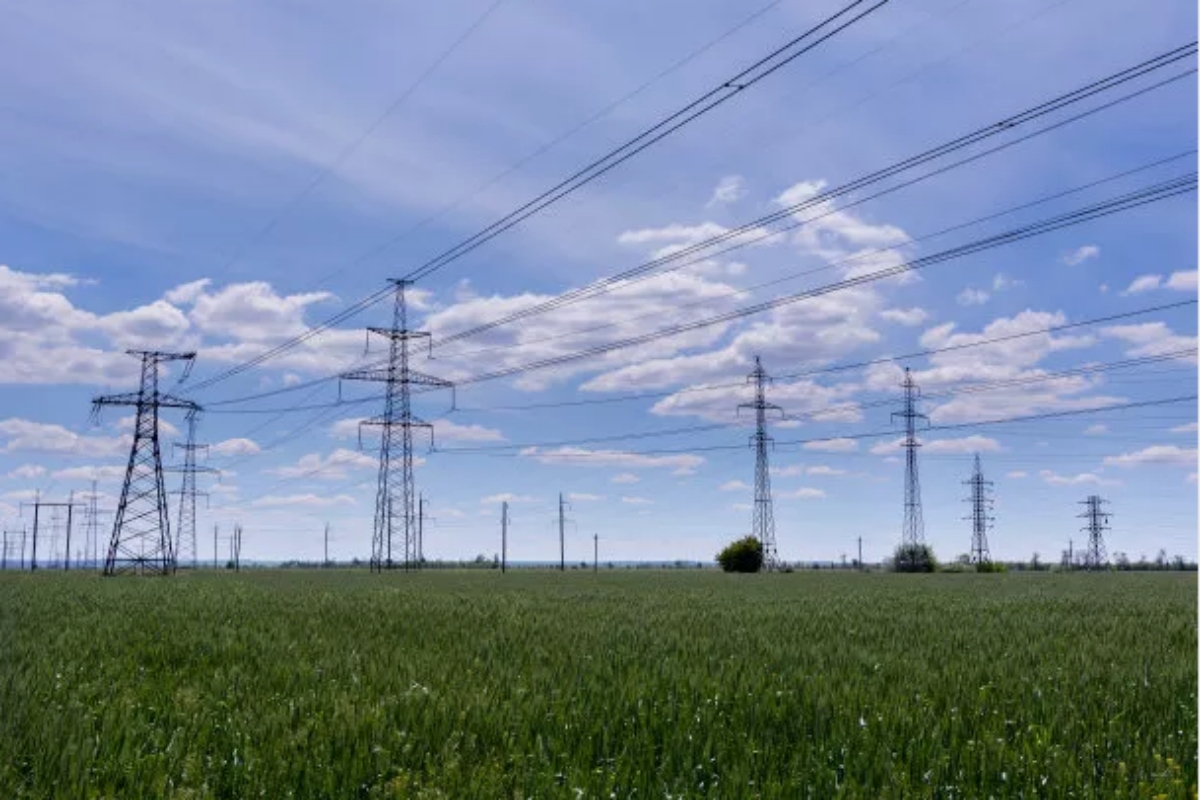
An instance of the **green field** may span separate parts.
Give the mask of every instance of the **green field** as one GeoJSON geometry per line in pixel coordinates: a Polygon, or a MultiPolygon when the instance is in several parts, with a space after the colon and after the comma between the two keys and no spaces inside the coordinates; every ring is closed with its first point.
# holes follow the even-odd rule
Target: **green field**
{"type": "Polygon", "coordinates": [[[1195,797],[1197,776],[1197,631],[1195,574],[1042,574],[909,576],[843,573],[731,576],[708,571],[665,571],[387,574],[267,571],[184,574],[172,579],[105,579],[83,574],[0,574],[0,797],[223,798],[425,797],[460,798],[1195,797]]]}

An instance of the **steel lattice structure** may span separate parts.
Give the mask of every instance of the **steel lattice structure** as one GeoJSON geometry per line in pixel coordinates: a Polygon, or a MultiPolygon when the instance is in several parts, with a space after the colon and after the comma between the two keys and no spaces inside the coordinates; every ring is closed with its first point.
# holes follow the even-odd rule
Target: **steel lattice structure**
{"type": "Polygon", "coordinates": [[[370,566],[373,571],[402,567],[406,570],[419,568],[418,523],[414,510],[416,496],[413,468],[413,429],[428,429],[432,447],[433,427],[412,413],[411,397],[413,385],[428,389],[453,388],[451,382],[410,369],[410,342],[431,340],[429,332],[409,331],[405,291],[411,281],[393,280],[395,295],[392,328],[368,328],[368,339],[372,334],[389,339],[389,356],[386,366],[351,371],[341,375],[343,379],[382,382],[386,384],[384,409],[382,415],[360,422],[360,441],[362,425],[381,427],[375,519],[370,566]],[[394,547],[398,526],[402,537],[402,550],[398,559],[394,547]],[[399,446],[399,458],[392,452],[399,446]],[[400,520],[397,526],[397,504],[400,520]]]}
{"type": "Polygon", "coordinates": [[[1090,570],[1102,569],[1107,565],[1108,560],[1104,538],[1104,534],[1109,528],[1108,524],[1111,514],[1102,510],[1102,506],[1107,502],[1098,495],[1092,495],[1080,503],[1085,506],[1084,512],[1077,516],[1087,521],[1082,530],[1088,534],[1088,542],[1084,555],[1084,568],[1090,570]]]}
{"type": "Polygon", "coordinates": [[[905,473],[904,517],[902,535],[902,547],[925,545],[925,539],[917,454],[920,444],[916,436],[917,423],[922,420],[928,425],[928,417],[917,411],[917,401],[920,395],[919,388],[913,380],[910,369],[906,367],[904,380],[901,385],[904,390],[904,410],[892,414],[893,419],[898,416],[904,420],[906,435],[902,447],[906,450],[905,473]]]}
{"type": "Polygon", "coordinates": [[[780,565],[777,552],[769,467],[768,447],[773,441],[767,431],[767,416],[769,411],[776,411],[783,417],[783,411],[779,406],[767,401],[765,393],[766,386],[771,380],[763,368],[760,358],[756,356],[754,369],[747,378],[747,383],[753,383],[755,388],[754,402],[739,404],[738,409],[749,408],[755,411],[756,431],[751,437],[750,442],[756,453],[755,483],[752,534],[762,545],[765,570],[776,570],[780,565]]]}
{"type": "Polygon", "coordinates": [[[183,451],[184,460],[182,465],[171,467],[166,470],[181,473],[181,488],[175,492],[179,497],[178,515],[174,543],[174,568],[178,568],[181,564],[193,569],[198,567],[198,552],[196,518],[196,499],[198,495],[207,497],[207,492],[197,491],[196,474],[202,472],[209,473],[217,471],[213,468],[196,464],[197,453],[207,453],[208,444],[196,444],[195,439],[199,408],[187,412],[187,439],[184,443],[174,442],[174,447],[183,451]]]}
{"type": "Polygon", "coordinates": [[[129,354],[140,358],[142,362],[140,386],[138,392],[96,397],[93,401],[93,413],[97,415],[103,406],[132,406],[136,408],[134,436],[103,572],[109,576],[122,573],[167,575],[174,573],[175,563],[169,525],[167,496],[164,485],[159,438],[159,410],[164,407],[194,410],[198,407],[193,402],[159,391],[159,366],[168,361],[186,361],[185,378],[196,354],[130,350],[129,354]]]}
{"type": "Polygon", "coordinates": [[[980,457],[977,452],[974,457],[974,467],[972,477],[963,483],[970,488],[970,497],[966,500],[971,506],[972,512],[965,519],[972,523],[972,537],[970,555],[971,563],[980,564],[989,563],[991,559],[988,541],[988,532],[995,520],[991,513],[993,506],[992,490],[993,482],[985,480],[980,457]]]}

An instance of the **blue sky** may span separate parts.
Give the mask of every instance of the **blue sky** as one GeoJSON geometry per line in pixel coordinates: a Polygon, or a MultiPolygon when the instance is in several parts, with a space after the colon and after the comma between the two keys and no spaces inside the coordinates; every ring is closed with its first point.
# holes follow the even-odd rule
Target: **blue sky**
{"type": "MultiPolygon", "coordinates": [[[[369,555],[376,459],[369,438],[359,451],[355,421],[380,409],[364,404],[275,415],[243,412],[336,401],[335,381],[243,404],[222,402],[307,382],[360,363],[366,325],[387,325],[390,309],[380,304],[282,356],[190,395],[189,387],[297,335],[445,250],[769,52],[839,6],[833,2],[581,4],[510,0],[451,4],[193,3],[9,4],[0,15],[0,369],[0,526],[28,526],[21,502],[87,491],[96,475],[105,507],[115,506],[131,422],[115,409],[88,423],[92,396],[135,389],[137,365],[124,348],[197,349],[195,371],[176,391],[211,407],[199,429],[222,476],[197,521],[203,530],[242,524],[249,558],[318,557],[327,520],[337,558],[369,555]]],[[[1196,4],[1131,2],[916,0],[891,4],[560,203],[419,282],[412,298],[416,323],[434,334],[435,356],[416,368],[455,380],[584,349],[895,265],[1195,170],[1197,105],[1194,74],[876,200],[865,190],[815,208],[822,216],[793,231],[438,349],[440,338],[736,227],[1192,40],[1196,4]],[[1060,193],[1060,197],[939,236],[930,234],[1060,193]]],[[[416,411],[435,424],[438,451],[423,454],[416,479],[431,503],[426,555],[465,558],[499,549],[499,499],[511,500],[510,558],[557,558],[553,516],[559,491],[571,497],[568,559],[588,558],[597,533],[604,558],[709,559],[724,542],[749,531],[753,454],[734,411],[756,354],[780,376],[1078,322],[1196,298],[1196,194],[1190,194],[894,277],[547,370],[463,386],[456,395],[420,396],[416,411]],[[707,424],[706,430],[668,436],[642,435],[707,424]],[[557,445],[631,433],[643,438],[557,445]],[[655,397],[561,406],[651,392],[655,397]]],[[[787,411],[772,456],[779,552],[787,560],[852,557],[858,536],[870,561],[887,555],[900,537],[903,478],[892,435],[852,439],[891,430],[902,366],[912,367],[933,423],[965,426],[924,436],[921,467],[927,538],[944,559],[969,549],[963,484],[977,450],[996,489],[995,557],[1054,559],[1079,532],[1078,501],[1095,492],[1111,500],[1110,552],[1197,554],[1196,404],[1190,401],[992,426],[975,422],[1195,395],[1196,305],[987,346],[777,381],[769,397],[787,411]],[[1148,357],[1160,360],[1036,380],[1050,373],[1148,357]],[[963,386],[1003,380],[1012,384],[964,393],[963,386]]],[[[1131,91],[1195,68],[1193,58],[1127,87],[1131,91]]],[[[176,441],[183,419],[167,412],[164,441],[176,441]]],[[[1048,124],[1126,93],[1124,89],[1051,118],[1048,124]]],[[[345,384],[342,398],[365,397],[378,387],[345,384]]],[[[1015,132],[961,155],[1018,138],[1015,132]]]]}

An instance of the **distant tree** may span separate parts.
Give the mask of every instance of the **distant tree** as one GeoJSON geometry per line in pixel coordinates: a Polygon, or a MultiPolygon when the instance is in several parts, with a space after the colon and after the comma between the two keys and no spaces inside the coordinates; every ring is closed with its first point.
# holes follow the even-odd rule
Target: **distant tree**
{"type": "Polygon", "coordinates": [[[1114,554],[1114,560],[1117,571],[1126,571],[1130,570],[1131,566],[1128,556],[1125,552],[1119,551],[1114,554]]]}
{"type": "Polygon", "coordinates": [[[1007,565],[1001,562],[986,561],[977,563],[975,567],[977,573],[1003,573],[1007,572],[1007,565]]]}
{"type": "Polygon", "coordinates": [[[931,546],[925,544],[909,544],[897,546],[892,561],[893,571],[907,573],[935,572],[939,566],[931,546]]]}
{"type": "Polygon", "coordinates": [[[730,544],[717,555],[717,561],[725,572],[754,573],[761,571],[764,559],[762,544],[758,539],[751,535],[730,544]]]}
{"type": "Polygon", "coordinates": [[[1029,564],[1029,569],[1033,571],[1039,571],[1042,569],[1042,565],[1039,553],[1035,551],[1032,555],[1029,564]]]}

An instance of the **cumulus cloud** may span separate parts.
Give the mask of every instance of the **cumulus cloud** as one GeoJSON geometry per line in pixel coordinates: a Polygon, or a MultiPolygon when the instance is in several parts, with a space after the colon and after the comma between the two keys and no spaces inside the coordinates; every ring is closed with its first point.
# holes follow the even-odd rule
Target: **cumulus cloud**
{"type": "Polygon", "coordinates": [[[322,507],[354,505],[356,501],[348,495],[344,494],[332,495],[319,495],[308,493],[281,496],[277,495],[267,495],[252,502],[251,506],[260,508],[289,507],[322,507]]]}
{"type": "Polygon", "coordinates": [[[1108,433],[1108,428],[1106,424],[1098,423],[1089,426],[1083,431],[1084,435],[1094,436],[1097,435],[1102,435],[1108,433]]]}
{"type": "Polygon", "coordinates": [[[378,464],[375,458],[363,453],[339,447],[327,456],[323,457],[316,453],[305,454],[294,465],[274,468],[265,471],[287,478],[308,477],[327,479],[338,479],[347,477],[347,468],[375,468],[378,464]]]}
{"type": "Polygon", "coordinates": [[[126,465],[113,465],[91,466],[79,466],[57,470],[52,473],[52,477],[57,480],[84,481],[96,480],[100,481],[117,480],[123,478],[126,470],[126,465]]]}
{"type": "Polygon", "coordinates": [[[222,456],[243,456],[254,455],[262,451],[260,446],[252,440],[247,438],[231,438],[210,446],[211,451],[222,456]]]}
{"type": "Polygon", "coordinates": [[[41,477],[46,474],[46,470],[44,466],[28,464],[16,468],[7,473],[8,478],[31,480],[41,477]]]}
{"type": "Polygon", "coordinates": [[[776,495],[782,498],[807,499],[818,499],[826,497],[826,491],[817,488],[807,487],[801,487],[794,490],[781,492],[776,495]]]}
{"type": "Polygon", "coordinates": [[[819,441],[808,442],[803,445],[803,449],[822,452],[842,453],[858,451],[858,441],[846,438],[835,438],[819,441]]]}
{"type": "Polygon", "coordinates": [[[1085,245],[1063,255],[1062,259],[1063,263],[1072,266],[1078,265],[1090,259],[1098,257],[1100,253],[1100,248],[1095,245],[1085,245]]]}
{"type": "Polygon", "coordinates": [[[1133,295],[1161,289],[1189,292],[1197,292],[1197,270],[1178,271],[1165,278],[1159,274],[1149,274],[1136,277],[1122,294],[1126,295],[1133,295]]]}
{"type": "Polygon", "coordinates": [[[1183,448],[1173,445],[1153,445],[1137,451],[1104,458],[1102,463],[1106,466],[1113,466],[1129,468],[1148,465],[1195,466],[1197,462],[1197,448],[1183,448]]]}
{"type": "Polygon", "coordinates": [[[475,424],[461,425],[446,419],[440,419],[433,422],[434,433],[438,441],[487,442],[497,442],[506,440],[503,434],[498,430],[475,424]]]}
{"type": "Polygon", "coordinates": [[[739,175],[730,175],[722,178],[715,188],[706,206],[733,204],[743,198],[747,192],[744,178],[739,175]]]}
{"type": "Polygon", "coordinates": [[[731,480],[722,484],[719,488],[722,491],[744,491],[752,489],[748,484],[740,480],[731,480]]]}
{"type": "Polygon", "coordinates": [[[494,505],[506,502],[511,504],[518,503],[531,503],[538,502],[538,498],[528,495],[521,495],[510,493],[499,493],[480,498],[480,503],[486,505],[494,505]]]}
{"type": "Polygon", "coordinates": [[[615,484],[637,484],[641,479],[635,474],[626,472],[624,473],[619,473],[611,478],[611,482],[615,484]]]}
{"type": "Polygon", "coordinates": [[[1105,337],[1119,340],[1127,344],[1126,353],[1130,357],[1159,356],[1180,352],[1179,359],[1195,363],[1196,357],[1194,353],[1181,353],[1186,350],[1195,350],[1197,343],[1197,337],[1177,334],[1164,322],[1155,321],[1145,323],[1105,327],[1101,332],[1105,337]]]}
{"type": "Polygon", "coordinates": [[[129,439],[124,437],[81,436],[60,425],[40,423],[18,418],[0,419],[0,439],[3,443],[3,452],[37,452],[76,455],[84,457],[108,457],[118,455],[128,451],[129,439]]]}
{"type": "Polygon", "coordinates": [[[1026,471],[1019,470],[1011,471],[1006,474],[1006,477],[1013,479],[1024,479],[1029,475],[1026,471]]]}
{"type": "Polygon", "coordinates": [[[621,502],[625,504],[638,505],[648,505],[654,503],[650,499],[638,496],[621,496],[621,502]]]}
{"type": "Polygon", "coordinates": [[[646,468],[670,468],[677,474],[690,474],[705,461],[702,457],[690,454],[647,455],[615,450],[593,450],[575,447],[562,447],[551,449],[528,447],[520,451],[521,456],[536,459],[539,463],[581,466],[596,466],[646,468]]]}
{"type": "Polygon", "coordinates": [[[977,305],[984,305],[990,298],[990,294],[985,290],[968,287],[961,291],[956,297],[956,302],[960,305],[966,306],[977,305]]]}
{"type": "MultiPolygon", "coordinates": [[[[978,435],[972,435],[966,437],[958,438],[927,440],[922,442],[922,452],[934,454],[970,454],[978,452],[995,452],[1003,449],[998,441],[989,437],[978,435]]],[[[878,455],[889,455],[899,452],[902,448],[903,438],[898,438],[892,441],[878,444],[871,448],[870,453],[878,455]]]]}
{"type": "Polygon", "coordinates": [[[604,496],[590,493],[569,493],[565,496],[567,500],[573,502],[597,502],[605,499],[604,496]]]}
{"type": "Polygon", "coordinates": [[[880,317],[890,322],[906,326],[916,326],[925,322],[928,318],[928,312],[921,308],[917,307],[907,309],[893,308],[880,312],[880,317]]]}
{"type": "Polygon", "coordinates": [[[1040,470],[1039,475],[1048,485],[1063,486],[1078,486],[1085,485],[1108,486],[1120,485],[1119,481],[1104,478],[1094,473],[1081,473],[1073,475],[1064,475],[1051,470],[1040,470]]]}

